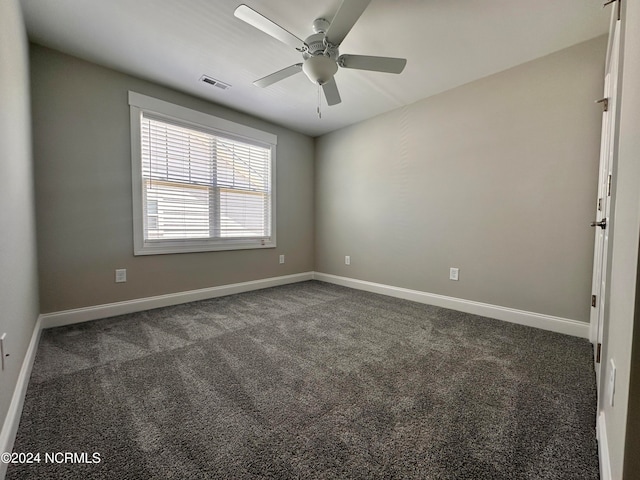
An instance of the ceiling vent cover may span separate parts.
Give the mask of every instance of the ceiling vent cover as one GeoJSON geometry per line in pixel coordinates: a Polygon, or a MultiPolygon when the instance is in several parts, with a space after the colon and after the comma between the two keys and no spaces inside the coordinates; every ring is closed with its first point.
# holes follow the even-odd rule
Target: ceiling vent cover
{"type": "Polygon", "coordinates": [[[231,85],[223,82],[212,77],[206,76],[208,75],[204,75],[199,79],[203,82],[208,84],[219,88],[223,90],[225,90],[231,87],[231,85]]]}

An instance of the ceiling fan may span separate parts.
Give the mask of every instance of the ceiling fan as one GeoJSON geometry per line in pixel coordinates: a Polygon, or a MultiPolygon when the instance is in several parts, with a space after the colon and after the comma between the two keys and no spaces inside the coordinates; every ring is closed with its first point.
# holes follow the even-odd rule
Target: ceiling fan
{"type": "Polygon", "coordinates": [[[399,74],[403,71],[407,59],[373,56],[339,54],[339,46],[345,38],[368,5],[371,0],[343,0],[331,23],[322,17],[313,22],[313,34],[302,40],[280,26],[246,5],[242,4],[236,8],[234,15],[238,18],[269,35],[301,52],[304,61],[285,68],[253,82],[257,86],[264,88],[295,74],[303,71],[312,82],[322,87],[328,105],[335,105],[342,102],[334,76],[339,67],[399,74]]]}

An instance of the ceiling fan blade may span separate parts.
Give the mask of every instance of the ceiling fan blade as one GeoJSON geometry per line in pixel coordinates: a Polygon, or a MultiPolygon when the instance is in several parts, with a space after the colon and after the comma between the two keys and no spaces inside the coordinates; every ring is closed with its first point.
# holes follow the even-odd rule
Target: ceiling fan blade
{"type": "Polygon", "coordinates": [[[322,85],[322,88],[328,105],[330,106],[335,105],[341,103],[341,99],[336,82],[333,76],[331,79],[322,85]]]}
{"type": "Polygon", "coordinates": [[[262,78],[253,82],[253,84],[259,87],[264,88],[293,75],[300,72],[302,69],[302,63],[298,63],[285,68],[262,78]]]}
{"type": "Polygon", "coordinates": [[[363,12],[367,7],[371,0],[343,0],[326,33],[326,37],[329,43],[335,46],[339,46],[350,31],[363,12]]]}
{"type": "Polygon", "coordinates": [[[402,72],[406,66],[407,60],[402,58],[382,57],[375,56],[353,55],[344,54],[338,58],[339,67],[356,69],[398,74],[402,72]]]}
{"type": "Polygon", "coordinates": [[[304,45],[303,41],[291,33],[249,7],[246,5],[242,4],[234,10],[234,15],[238,18],[278,40],[297,49],[301,49],[304,45]]]}

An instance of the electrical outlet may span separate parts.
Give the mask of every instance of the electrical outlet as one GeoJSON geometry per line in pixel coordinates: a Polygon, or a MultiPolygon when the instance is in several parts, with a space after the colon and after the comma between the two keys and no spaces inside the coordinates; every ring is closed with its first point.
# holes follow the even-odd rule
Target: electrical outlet
{"type": "Polygon", "coordinates": [[[1,370],[5,370],[5,361],[6,357],[9,357],[9,354],[5,354],[5,343],[7,334],[3,333],[0,337],[0,346],[1,366],[1,370]]]}
{"type": "Polygon", "coordinates": [[[345,256],[345,265],[350,265],[351,263],[351,261],[350,256],[345,256]]]}
{"type": "Polygon", "coordinates": [[[279,264],[284,264],[285,262],[285,255],[279,255],[279,264]]]}
{"type": "Polygon", "coordinates": [[[115,282],[118,283],[123,283],[127,281],[127,270],[125,269],[116,269],[115,272],[115,282]]]}
{"type": "Polygon", "coordinates": [[[455,268],[453,267],[451,268],[450,269],[450,274],[449,279],[451,280],[458,281],[459,279],[459,268],[455,268]]]}
{"type": "Polygon", "coordinates": [[[610,406],[614,406],[615,385],[616,375],[616,367],[614,363],[613,359],[610,359],[610,364],[609,377],[608,388],[609,402],[610,406]]]}

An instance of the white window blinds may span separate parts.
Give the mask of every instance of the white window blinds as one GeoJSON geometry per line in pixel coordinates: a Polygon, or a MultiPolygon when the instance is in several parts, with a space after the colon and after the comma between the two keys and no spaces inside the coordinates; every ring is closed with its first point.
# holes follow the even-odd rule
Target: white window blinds
{"type": "Polygon", "coordinates": [[[275,246],[273,210],[275,193],[273,188],[275,137],[263,132],[137,94],[129,93],[132,112],[133,187],[134,193],[134,249],[136,254],[145,254],[271,247],[275,246]],[[154,111],[147,110],[145,104],[150,104],[154,111]],[[246,134],[255,134],[255,139],[246,134]]]}

